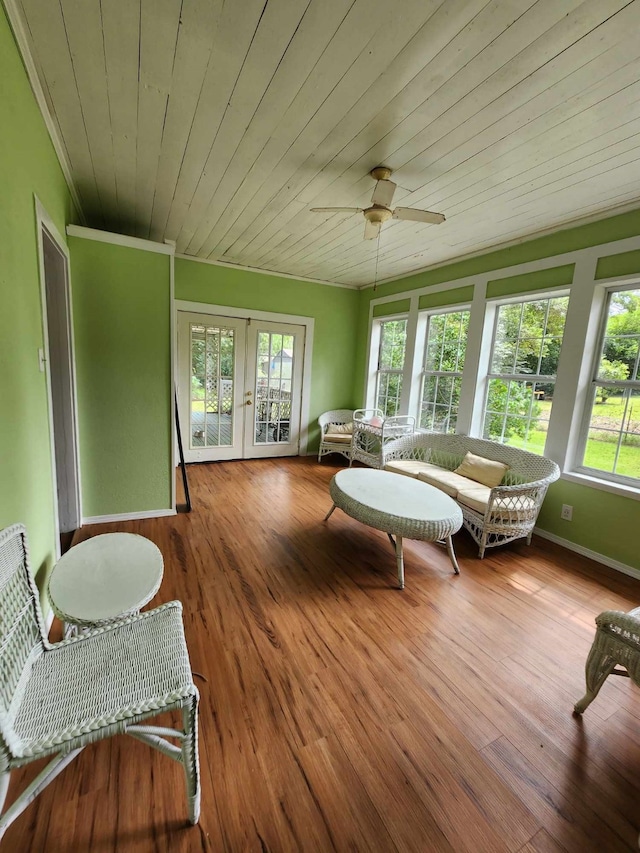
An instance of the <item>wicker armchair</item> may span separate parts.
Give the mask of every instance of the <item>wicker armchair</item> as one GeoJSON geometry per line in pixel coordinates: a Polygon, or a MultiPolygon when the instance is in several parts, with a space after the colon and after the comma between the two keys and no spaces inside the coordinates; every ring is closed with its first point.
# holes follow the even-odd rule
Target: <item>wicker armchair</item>
{"type": "Polygon", "coordinates": [[[611,674],[629,677],[640,686],[640,607],[627,613],[616,611],[605,611],[596,618],[596,635],[586,662],[586,694],[575,704],[574,709],[577,714],[582,714],[596,697],[607,677],[611,674]],[[619,664],[624,670],[615,669],[619,664]]]}
{"type": "Polygon", "coordinates": [[[52,645],[45,635],[36,586],[30,573],[25,528],[18,523],[0,532],[0,811],[5,803],[11,770],[45,756],[54,756],[44,769],[0,817],[0,837],[36,796],[90,743],[116,734],[127,733],[181,763],[185,771],[189,818],[194,825],[199,820],[200,796],[197,733],[198,692],[193,682],[184,635],[180,602],[171,602],[146,613],[133,616],[52,645]],[[162,712],[181,708],[184,731],[137,724],[162,712]],[[180,747],[168,742],[165,737],[178,739],[180,747]]]}
{"type": "Polygon", "coordinates": [[[339,409],[325,412],[319,416],[318,421],[321,430],[318,458],[320,463],[322,456],[332,453],[339,453],[351,460],[351,443],[352,437],[351,432],[338,433],[330,430],[331,425],[340,425],[344,427],[353,421],[353,410],[347,409],[339,409]]]}

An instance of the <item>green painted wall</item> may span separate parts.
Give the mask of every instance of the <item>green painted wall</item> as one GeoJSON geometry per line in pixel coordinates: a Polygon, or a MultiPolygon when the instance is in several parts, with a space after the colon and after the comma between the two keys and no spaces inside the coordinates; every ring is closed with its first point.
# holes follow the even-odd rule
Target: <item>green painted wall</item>
{"type": "Polygon", "coordinates": [[[631,252],[620,253],[616,255],[599,258],[596,270],[596,280],[634,274],[640,272],[640,250],[630,251],[631,252]]]}
{"type": "Polygon", "coordinates": [[[376,293],[370,287],[365,291],[369,300],[376,297],[386,296],[482,273],[498,270],[563,253],[640,235],[640,209],[633,211],[581,226],[560,230],[550,235],[520,243],[505,249],[493,251],[476,257],[461,260],[385,284],[379,284],[376,293]]]}
{"type": "Polygon", "coordinates": [[[396,314],[408,313],[410,309],[410,299],[404,299],[389,303],[385,303],[375,306],[373,312],[373,317],[390,316],[396,314]]]}
{"type": "Polygon", "coordinates": [[[559,480],[550,487],[538,520],[538,526],[549,532],[599,553],[610,557],[636,569],[640,569],[640,556],[638,549],[636,529],[640,515],[640,502],[601,490],[597,490],[580,484],[559,480]],[[562,504],[573,505],[573,517],[571,523],[560,518],[562,504]]]}
{"type": "Polygon", "coordinates": [[[359,291],[306,282],[275,276],[261,274],[177,258],[175,262],[175,299],[193,301],[245,309],[311,317],[315,319],[309,422],[309,452],[318,449],[319,434],[315,421],[323,411],[338,408],[354,408],[360,405],[360,397],[354,397],[354,367],[357,344],[356,330],[359,317],[359,291]]]}
{"type": "MultiPolygon", "coordinates": [[[[31,89],[3,9],[0,4],[0,368],[0,529],[18,521],[26,524],[29,538],[33,571],[50,568],[55,558],[54,512],[46,384],[38,365],[38,348],[43,346],[36,220],[34,202],[35,192],[62,235],[67,223],[75,218],[69,193],[54,150],[31,89]]],[[[37,579],[42,586],[45,576],[43,572],[37,579]]]]}
{"type": "Polygon", "coordinates": [[[79,238],[70,237],[77,386],[83,516],[88,517],[171,508],[171,429],[172,407],[170,337],[170,259],[167,255],[79,238]]]}
{"type": "MultiPolygon", "coordinates": [[[[640,235],[640,209],[579,227],[564,230],[502,250],[449,264],[396,281],[378,286],[376,294],[371,288],[361,291],[359,330],[359,358],[354,387],[362,389],[364,385],[370,301],[381,296],[406,293],[412,290],[492,271],[563,253],[640,235]]],[[[602,490],[561,480],[550,487],[538,523],[542,529],[640,570],[640,556],[633,532],[640,512],[640,502],[602,490]],[[573,505],[573,521],[567,522],[559,518],[562,503],[573,505]]],[[[495,298],[538,288],[563,286],[572,283],[573,264],[568,264],[537,273],[518,275],[488,283],[488,295],[495,298]]],[[[597,267],[597,278],[605,278],[640,272],[640,250],[601,258],[597,267]]],[[[420,297],[420,307],[430,307],[441,304],[442,294],[438,292],[420,297]]],[[[472,292],[473,286],[455,289],[454,293],[463,290],[472,292]]]]}
{"type": "Polygon", "coordinates": [[[471,302],[473,298],[474,290],[473,285],[468,286],[445,291],[440,291],[422,295],[419,299],[419,309],[428,309],[457,304],[471,302]]]}
{"type": "Polygon", "coordinates": [[[504,278],[487,282],[487,298],[494,298],[538,290],[542,290],[571,285],[573,280],[574,270],[574,264],[562,266],[504,278]]]}

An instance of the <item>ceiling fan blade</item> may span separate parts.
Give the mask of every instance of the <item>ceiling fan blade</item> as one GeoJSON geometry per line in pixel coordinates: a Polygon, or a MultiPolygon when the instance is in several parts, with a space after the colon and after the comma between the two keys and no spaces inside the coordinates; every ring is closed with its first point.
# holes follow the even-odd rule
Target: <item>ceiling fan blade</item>
{"type": "Polygon", "coordinates": [[[311,208],[310,211],[313,212],[331,213],[342,212],[346,212],[354,214],[363,212],[363,209],[359,208],[345,207],[319,207],[315,208],[311,208]]]}
{"type": "Polygon", "coordinates": [[[379,234],[381,226],[381,222],[373,222],[366,220],[365,224],[364,239],[369,240],[377,238],[379,234]]]}
{"type": "Polygon", "coordinates": [[[398,207],[393,212],[393,218],[400,220],[422,222],[432,224],[439,224],[445,221],[445,217],[443,214],[411,208],[398,207]]]}
{"type": "Polygon", "coordinates": [[[397,184],[389,180],[379,180],[374,189],[373,195],[371,200],[373,205],[381,205],[387,207],[390,207],[397,184]]]}

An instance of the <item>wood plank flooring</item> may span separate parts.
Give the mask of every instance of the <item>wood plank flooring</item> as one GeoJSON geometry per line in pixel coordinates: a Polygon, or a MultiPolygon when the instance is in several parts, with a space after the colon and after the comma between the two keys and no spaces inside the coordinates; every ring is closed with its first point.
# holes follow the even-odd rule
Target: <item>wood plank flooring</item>
{"type": "MultiPolygon", "coordinates": [[[[187,640],[201,698],[202,818],[198,827],[187,826],[182,768],[130,738],[114,738],[87,748],[7,832],[1,850],[57,852],[158,851],[457,851],[548,853],[552,851],[620,851],[636,849],[640,820],[640,690],[626,679],[611,678],[582,720],[572,716],[572,705],[584,692],[583,666],[594,634],[594,617],[605,608],[629,609],[640,602],[640,583],[538,539],[492,550],[482,562],[466,532],[454,537],[462,574],[454,577],[445,549],[431,543],[405,542],[406,589],[395,589],[395,559],[386,537],[337,512],[324,524],[330,503],[327,486],[338,467],[330,456],[321,463],[303,458],[192,465],[189,470],[194,512],[170,518],[82,528],[76,539],[116,530],[141,533],[157,543],[165,558],[165,578],[155,604],[175,598],[183,600],[187,640]]],[[[40,764],[16,773],[9,796],[35,775],[40,764]]]]}

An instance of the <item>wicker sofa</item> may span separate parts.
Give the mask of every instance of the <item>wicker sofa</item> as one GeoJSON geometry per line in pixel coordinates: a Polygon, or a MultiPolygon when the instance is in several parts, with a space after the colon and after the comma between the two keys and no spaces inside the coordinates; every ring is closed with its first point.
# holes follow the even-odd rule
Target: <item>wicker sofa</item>
{"type": "Polygon", "coordinates": [[[530,543],[533,529],[548,487],[561,474],[556,463],[539,455],[495,442],[463,435],[420,432],[391,441],[382,447],[383,469],[416,478],[440,488],[456,500],[463,512],[463,525],[479,545],[479,558],[483,557],[486,549],[523,537],[530,543]],[[490,488],[453,472],[468,452],[509,466],[499,486],[490,488]]]}

